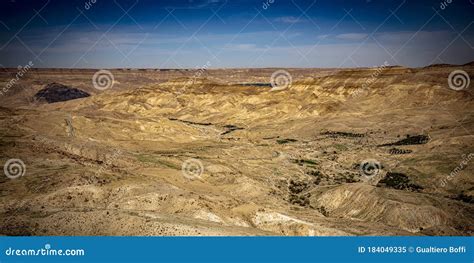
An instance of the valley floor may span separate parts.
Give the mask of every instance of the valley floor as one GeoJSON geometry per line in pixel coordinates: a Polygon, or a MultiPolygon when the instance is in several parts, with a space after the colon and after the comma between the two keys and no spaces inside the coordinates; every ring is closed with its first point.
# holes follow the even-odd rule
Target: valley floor
{"type": "MultiPolygon", "coordinates": [[[[421,69],[388,68],[374,79],[374,69],[320,70],[288,70],[294,76],[292,86],[280,91],[270,91],[269,87],[250,83],[265,83],[272,70],[209,70],[197,80],[192,73],[113,71],[116,81],[111,89],[100,91],[90,86],[90,71],[57,71],[39,70],[29,73],[16,87],[0,98],[0,160],[20,159],[24,162],[25,175],[15,179],[0,176],[0,234],[7,235],[324,235],[474,235],[474,207],[474,117],[473,95],[470,89],[455,91],[448,88],[446,78],[455,67],[445,66],[421,69]],[[34,94],[53,81],[91,93],[89,97],[49,104],[34,99],[34,94]]],[[[12,75],[4,71],[0,78],[5,84],[12,75]]],[[[464,70],[474,77],[474,66],[464,66],[464,70]]]]}

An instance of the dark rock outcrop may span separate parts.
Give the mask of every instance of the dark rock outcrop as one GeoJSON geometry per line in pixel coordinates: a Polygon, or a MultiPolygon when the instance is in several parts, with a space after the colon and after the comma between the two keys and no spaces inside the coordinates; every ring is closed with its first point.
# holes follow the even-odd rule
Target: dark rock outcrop
{"type": "Polygon", "coordinates": [[[76,88],[69,87],[62,84],[56,83],[50,83],[43,88],[34,95],[37,100],[44,100],[49,103],[52,103],[65,101],[82,98],[91,96],[90,94],[84,91],[80,90],[76,88]]]}

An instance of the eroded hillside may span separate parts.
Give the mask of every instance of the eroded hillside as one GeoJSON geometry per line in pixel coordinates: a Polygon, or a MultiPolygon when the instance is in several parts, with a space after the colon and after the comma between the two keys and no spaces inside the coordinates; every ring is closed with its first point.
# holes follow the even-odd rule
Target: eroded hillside
{"type": "MultiPolygon", "coordinates": [[[[472,89],[454,90],[448,87],[447,78],[451,71],[461,68],[474,77],[474,66],[443,66],[415,69],[392,67],[382,69],[308,70],[289,70],[294,80],[288,88],[276,91],[265,85],[273,70],[208,70],[198,77],[192,72],[114,72],[116,79],[114,86],[104,91],[92,88],[89,71],[58,72],[34,71],[1,98],[0,121],[0,146],[2,163],[15,157],[25,163],[26,173],[17,179],[0,178],[0,233],[6,235],[413,235],[473,235],[474,155],[474,110],[472,89]],[[90,97],[48,104],[34,99],[34,94],[51,82],[57,82],[90,92],[90,97]]],[[[10,74],[2,74],[2,81],[7,82],[10,74]]]]}

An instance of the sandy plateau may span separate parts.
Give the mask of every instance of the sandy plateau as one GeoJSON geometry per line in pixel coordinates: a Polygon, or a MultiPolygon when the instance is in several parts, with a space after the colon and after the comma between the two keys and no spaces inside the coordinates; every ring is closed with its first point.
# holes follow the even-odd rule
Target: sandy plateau
{"type": "MultiPolygon", "coordinates": [[[[115,80],[111,89],[95,90],[91,81],[96,70],[32,69],[0,98],[0,158],[2,166],[10,159],[21,159],[25,165],[25,175],[15,179],[0,176],[0,235],[343,235],[474,235],[474,104],[472,86],[461,90],[449,89],[447,78],[453,70],[461,69],[474,77],[474,65],[461,66],[440,65],[423,68],[388,67],[384,69],[285,69],[292,75],[292,85],[282,91],[271,91],[267,84],[274,69],[170,70],[112,70],[115,80]],[[35,99],[35,94],[50,83],[57,83],[89,93],[89,97],[53,103],[35,99]],[[202,163],[199,177],[185,176],[182,167],[188,161],[202,163]],[[371,176],[360,175],[365,160],[378,161],[380,169],[371,176]]],[[[2,88],[15,76],[16,69],[1,71],[2,88]]]]}

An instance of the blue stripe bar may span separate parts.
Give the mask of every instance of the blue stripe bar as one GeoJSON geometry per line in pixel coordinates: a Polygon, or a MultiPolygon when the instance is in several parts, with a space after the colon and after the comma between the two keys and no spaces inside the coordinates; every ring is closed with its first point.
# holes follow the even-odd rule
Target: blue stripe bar
{"type": "Polygon", "coordinates": [[[0,237],[1,251],[0,262],[7,262],[221,262],[357,262],[463,262],[472,263],[474,259],[473,252],[473,237],[467,237],[0,237]],[[69,255],[58,255],[60,251],[69,255]]]}

